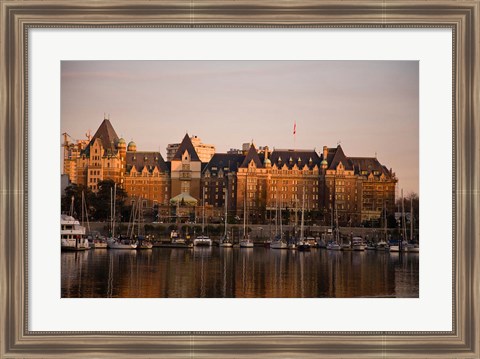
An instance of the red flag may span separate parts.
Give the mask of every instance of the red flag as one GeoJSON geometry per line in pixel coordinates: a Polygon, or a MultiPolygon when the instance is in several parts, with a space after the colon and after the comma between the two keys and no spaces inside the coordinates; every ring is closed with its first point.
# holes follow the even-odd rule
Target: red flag
{"type": "Polygon", "coordinates": [[[293,132],[294,136],[296,133],[296,121],[294,123],[293,132]]]}

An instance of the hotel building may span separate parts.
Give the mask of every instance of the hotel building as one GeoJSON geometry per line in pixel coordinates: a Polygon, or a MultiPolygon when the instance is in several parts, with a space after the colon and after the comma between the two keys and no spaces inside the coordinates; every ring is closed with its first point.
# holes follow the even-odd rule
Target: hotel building
{"type": "Polygon", "coordinates": [[[215,146],[202,144],[198,136],[191,137],[186,134],[181,143],[167,146],[167,162],[159,152],[137,151],[136,144],[132,141],[127,145],[124,139],[118,137],[109,120],[104,119],[94,136],[74,143],[64,140],[64,170],[71,182],[83,185],[97,191],[99,182],[111,178],[133,198],[144,198],[144,207],[158,207],[167,213],[176,200],[186,194],[199,206],[205,205],[209,210],[209,217],[223,217],[226,198],[229,217],[243,218],[246,212],[248,223],[262,223],[271,222],[280,208],[285,218],[298,214],[303,207],[312,223],[330,225],[336,208],[340,224],[354,226],[368,220],[380,218],[384,210],[392,214],[395,210],[395,188],[397,180],[394,172],[383,165],[374,157],[348,157],[340,145],[331,149],[325,145],[321,153],[311,150],[275,149],[271,151],[268,146],[257,149],[253,143],[243,147],[241,152],[237,150],[226,153],[215,153],[215,146]]]}

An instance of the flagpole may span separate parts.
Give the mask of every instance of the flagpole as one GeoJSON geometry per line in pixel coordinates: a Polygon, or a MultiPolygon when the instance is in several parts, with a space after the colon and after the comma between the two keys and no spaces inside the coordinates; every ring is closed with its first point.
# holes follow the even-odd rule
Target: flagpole
{"type": "Polygon", "coordinates": [[[293,149],[295,152],[296,148],[296,120],[294,123],[293,133],[294,141],[294,147],[293,149]]]}

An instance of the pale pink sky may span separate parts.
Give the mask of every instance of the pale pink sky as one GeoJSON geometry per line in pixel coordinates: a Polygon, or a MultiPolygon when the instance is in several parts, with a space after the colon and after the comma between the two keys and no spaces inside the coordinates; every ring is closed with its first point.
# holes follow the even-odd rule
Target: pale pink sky
{"type": "Polygon", "coordinates": [[[253,141],[258,146],[267,145],[271,148],[294,148],[293,125],[296,121],[296,149],[321,149],[324,145],[335,147],[340,140],[346,156],[376,156],[381,163],[394,170],[399,178],[398,189],[403,188],[405,193],[418,192],[419,184],[419,69],[417,61],[63,61],[61,77],[61,133],[66,132],[76,139],[83,139],[89,128],[93,135],[107,113],[118,135],[136,142],[138,150],[159,150],[165,158],[167,144],[180,142],[186,132],[200,137],[203,142],[215,145],[218,152],[225,152],[231,148],[241,148],[242,143],[253,141]]]}

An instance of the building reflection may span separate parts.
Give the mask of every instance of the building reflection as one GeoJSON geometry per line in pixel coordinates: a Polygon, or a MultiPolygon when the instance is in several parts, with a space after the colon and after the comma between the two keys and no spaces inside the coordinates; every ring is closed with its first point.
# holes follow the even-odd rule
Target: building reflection
{"type": "Polygon", "coordinates": [[[165,248],[142,251],[118,250],[94,250],[81,253],[62,253],[62,297],[101,297],[148,298],[295,298],[318,297],[418,297],[418,254],[407,254],[375,252],[342,252],[319,250],[304,252],[285,250],[272,250],[261,248],[247,249],[210,247],[189,249],[165,248]]]}

